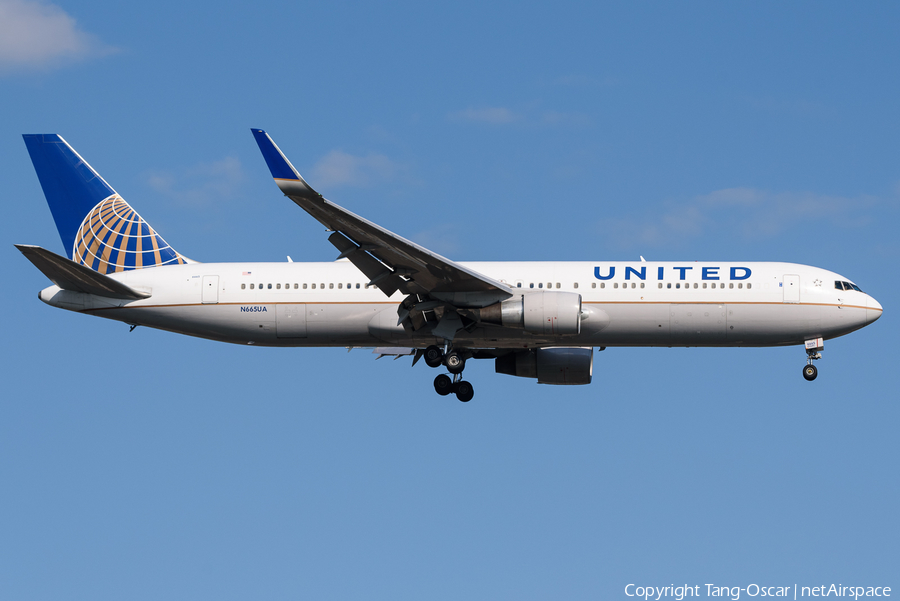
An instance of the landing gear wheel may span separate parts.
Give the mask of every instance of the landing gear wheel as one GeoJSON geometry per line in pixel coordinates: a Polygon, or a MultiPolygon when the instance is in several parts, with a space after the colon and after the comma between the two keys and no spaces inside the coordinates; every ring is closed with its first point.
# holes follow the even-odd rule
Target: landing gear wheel
{"type": "Polygon", "coordinates": [[[803,377],[808,381],[812,381],[816,379],[817,375],[817,369],[813,364],[809,364],[803,367],[803,377]]]}
{"type": "Polygon", "coordinates": [[[425,362],[429,367],[436,368],[441,366],[444,358],[442,349],[435,345],[431,345],[425,349],[423,356],[425,362]]]}
{"type": "Polygon", "coordinates": [[[444,363],[451,374],[459,374],[465,369],[465,360],[461,354],[455,351],[452,351],[444,357],[444,363]]]}
{"type": "Polygon", "coordinates": [[[445,396],[451,393],[454,387],[452,380],[447,374],[439,374],[434,381],[434,387],[436,392],[441,396],[445,396]]]}
{"type": "Polygon", "coordinates": [[[473,387],[469,382],[462,380],[455,385],[456,389],[456,395],[459,401],[464,402],[469,402],[474,396],[474,391],[473,387]]]}

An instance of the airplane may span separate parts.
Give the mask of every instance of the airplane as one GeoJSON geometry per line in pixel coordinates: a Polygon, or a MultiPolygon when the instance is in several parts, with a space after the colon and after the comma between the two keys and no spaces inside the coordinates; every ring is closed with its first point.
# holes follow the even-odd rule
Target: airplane
{"type": "Polygon", "coordinates": [[[879,319],[884,308],[848,278],[821,268],[782,262],[637,262],[454,262],[326,200],[307,183],[263,129],[251,130],[278,189],[330,231],[327,240],[340,252],[334,262],[223,263],[200,263],[175,251],[59,134],[32,134],[23,137],[68,257],[31,245],[15,245],[54,284],[38,292],[40,300],[55,307],[123,322],[229,343],[258,346],[374,348],[380,356],[413,356],[413,366],[422,358],[429,367],[446,369],[434,379],[435,392],[469,402],[475,388],[461,376],[469,359],[494,359],[496,373],[534,379],[542,385],[579,385],[591,383],[595,347],[758,347],[803,345],[807,355],[802,377],[814,381],[824,341],[848,334],[879,319]]]}

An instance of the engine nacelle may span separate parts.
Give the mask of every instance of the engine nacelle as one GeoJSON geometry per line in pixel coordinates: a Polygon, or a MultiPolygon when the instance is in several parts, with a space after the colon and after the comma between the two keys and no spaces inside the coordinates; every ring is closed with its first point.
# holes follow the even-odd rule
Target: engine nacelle
{"type": "Polygon", "coordinates": [[[592,377],[593,347],[582,347],[568,348],[556,347],[514,352],[495,358],[495,369],[497,373],[529,378],[536,378],[539,384],[570,385],[590,384],[592,377]]]}
{"type": "Polygon", "coordinates": [[[573,335],[581,333],[582,301],[580,293],[543,291],[529,293],[480,309],[480,317],[482,321],[507,327],[520,327],[533,334],[546,335],[573,335]]]}

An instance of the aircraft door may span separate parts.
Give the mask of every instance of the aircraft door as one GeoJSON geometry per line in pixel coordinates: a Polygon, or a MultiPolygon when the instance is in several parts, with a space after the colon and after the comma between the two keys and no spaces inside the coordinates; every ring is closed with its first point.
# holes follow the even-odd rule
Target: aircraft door
{"type": "Polygon", "coordinates": [[[714,344],[726,340],[726,308],[724,304],[670,304],[670,340],[673,344],[693,346],[701,344],[714,344]]]}
{"type": "Polygon", "coordinates": [[[783,275],[783,303],[800,303],[800,275],[783,275]]]}
{"type": "Polygon", "coordinates": [[[202,304],[216,304],[218,301],[218,288],[219,276],[211,275],[207,275],[202,277],[202,304]]]}
{"type": "Polygon", "coordinates": [[[306,304],[276,304],[276,336],[279,338],[307,338],[306,304]]]}

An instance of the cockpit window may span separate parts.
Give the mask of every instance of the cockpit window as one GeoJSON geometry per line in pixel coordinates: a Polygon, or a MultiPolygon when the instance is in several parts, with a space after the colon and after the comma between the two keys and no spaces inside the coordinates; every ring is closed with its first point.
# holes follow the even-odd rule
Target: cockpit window
{"type": "Polygon", "coordinates": [[[856,285],[846,281],[835,281],[835,289],[840,290],[844,290],[848,291],[852,290],[862,292],[862,290],[856,285]]]}

